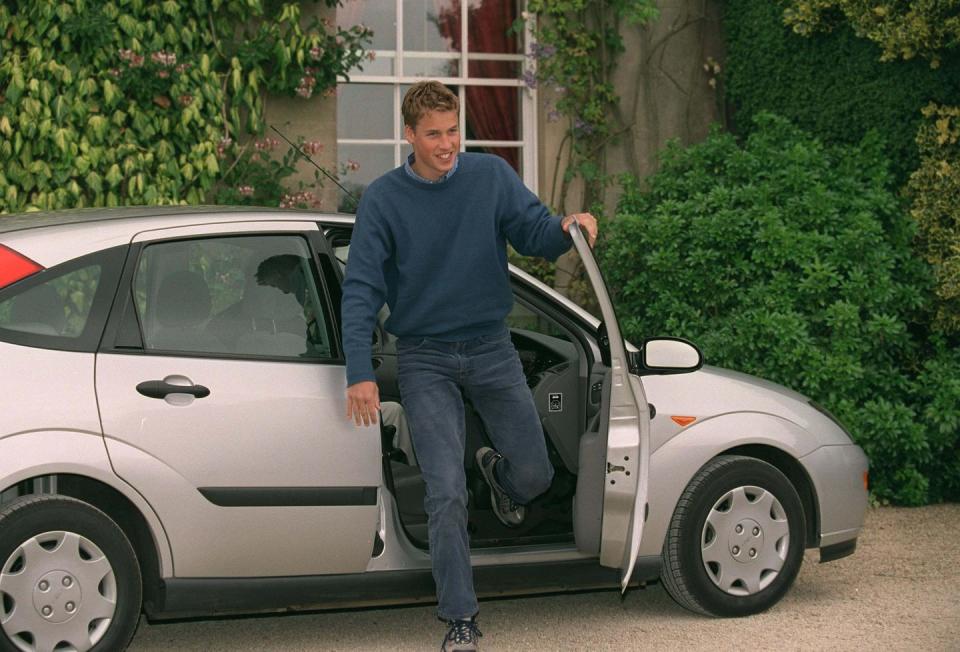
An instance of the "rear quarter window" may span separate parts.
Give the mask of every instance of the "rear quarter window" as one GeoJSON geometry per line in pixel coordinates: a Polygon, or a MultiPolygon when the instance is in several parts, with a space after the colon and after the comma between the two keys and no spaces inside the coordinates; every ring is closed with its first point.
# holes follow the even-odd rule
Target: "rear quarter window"
{"type": "Polygon", "coordinates": [[[115,247],[54,266],[0,291],[0,340],[15,344],[51,349],[92,352],[96,350],[115,291],[126,247],[115,247]]]}

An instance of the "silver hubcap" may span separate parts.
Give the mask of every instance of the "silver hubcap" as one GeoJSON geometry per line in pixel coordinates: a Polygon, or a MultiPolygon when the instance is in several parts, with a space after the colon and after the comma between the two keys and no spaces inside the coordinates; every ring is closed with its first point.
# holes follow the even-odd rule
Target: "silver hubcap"
{"type": "Polygon", "coordinates": [[[739,596],[751,595],[764,589],[777,577],[785,562],[789,547],[789,526],[786,513],[779,501],[772,493],[755,486],[741,486],[726,493],[715,503],[707,517],[701,536],[701,552],[703,563],[708,575],[715,585],[728,594],[739,596]]]}
{"type": "Polygon", "coordinates": [[[103,552],[91,541],[75,533],[63,531],[51,531],[32,537],[16,548],[0,569],[0,625],[16,647],[25,652],[45,652],[55,649],[82,652],[91,648],[101,640],[109,627],[116,610],[117,585],[113,569],[103,552]]]}

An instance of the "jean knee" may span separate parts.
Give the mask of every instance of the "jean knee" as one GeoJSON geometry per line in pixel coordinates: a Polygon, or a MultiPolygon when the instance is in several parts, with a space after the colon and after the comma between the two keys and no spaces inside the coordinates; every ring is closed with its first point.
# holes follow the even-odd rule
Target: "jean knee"
{"type": "Polygon", "coordinates": [[[464,518],[467,512],[468,497],[465,488],[461,490],[454,488],[433,492],[425,498],[424,504],[425,510],[430,518],[438,522],[449,521],[456,521],[464,518]]]}
{"type": "Polygon", "coordinates": [[[554,470],[550,464],[540,465],[528,464],[524,465],[513,465],[514,476],[511,478],[514,489],[522,495],[514,497],[526,503],[547,491],[551,485],[554,475],[554,470]]]}

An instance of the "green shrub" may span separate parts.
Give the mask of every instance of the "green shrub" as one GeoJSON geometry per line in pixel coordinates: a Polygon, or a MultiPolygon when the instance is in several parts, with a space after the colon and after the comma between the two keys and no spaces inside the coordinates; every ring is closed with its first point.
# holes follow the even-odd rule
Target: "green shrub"
{"type": "Polygon", "coordinates": [[[770,111],[786,117],[803,129],[830,143],[857,144],[871,128],[883,135],[896,178],[903,183],[920,161],[914,140],[922,118],[920,111],[930,101],[948,105],[960,105],[960,49],[943,52],[940,67],[933,70],[925,60],[881,62],[882,48],[867,40],[857,37],[848,25],[837,25],[831,32],[800,36],[784,23],[784,3],[749,0],[728,0],[723,21],[727,48],[725,87],[727,99],[733,107],[738,129],[750,130],[753,116],[760,111],[770,111]]]}
{"type": "Polygon", "coordinates": [[[930,292],[930,269],[910,251],[915,226],[898,201],[881,143],[871,134],[858,146],[825,146],[784,119],[761,113],[742,147],[730,134],[713,133],[705,142],[685,150],[674,144],[665,151],[660,172],[647,179],[647,191],[630,181],[601,250],[602,263],[629,338],[669,334],[688,338],[700,345],[708,363],[752,373],[801,391],[837,414],[870,456],[873,491],[878,499],[916,505],[956,490],[956,483],[931,493],[931,472],[941,463],[933,457],[957,445],[960,410],[956,385],[938,386],[936,377],[960,378],[960,358],[942,355],[923,365],[917,363],[929,348],[917,334],[930,292]]]}
{"type": "Polygon", "coordinates": [[[930,496],[931,501],[960,501],[960,427],[960,347],[954,342],[938,339],[934,343],[934,354],[924,364],[919,373],[914,396],[918,414],[927,436],[931,452],[931,462],[929,466],[930,496]]]}

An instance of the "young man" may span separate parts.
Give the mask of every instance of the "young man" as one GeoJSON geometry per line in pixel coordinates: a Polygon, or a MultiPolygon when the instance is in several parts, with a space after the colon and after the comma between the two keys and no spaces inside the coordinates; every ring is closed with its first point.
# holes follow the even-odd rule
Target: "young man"
{"type": "Polygon", "coordinates": [[[507,527],[523,522],[525,505],[548,488],[553,475],[538,415],[505,321],[513,303],[506,258],[508,241],[520,254],[554,259],[570,247],[569,225],[577,219],[592,245],[598,232],[595,219],[587,213],[554,218],[503,159],[487,154],[460,153],[459,99],[439,82],[423,81],[408,89],[402,106],[406,138],[414,150],[404,165],[379,177],[364,192],[357,214],[342,297],[343,337],[347,361],[347,414],[358,426],[375,424],[380,403],[371,360],[371,338],[378,310],[386,303],[391,310],[385,328],[397,336],[399,385],[421,471],[426,484],[429,547],[441,618],[450,625],[442,650],[477,650],[480,633],[475,620],[478,609],[473,583],[467,527],[467,494],[464,467],[465,430],[463,396],[467,396],[481,417],[496,449],[480,448],[475,457],[491,490],[495,514],[507,527]]]}

